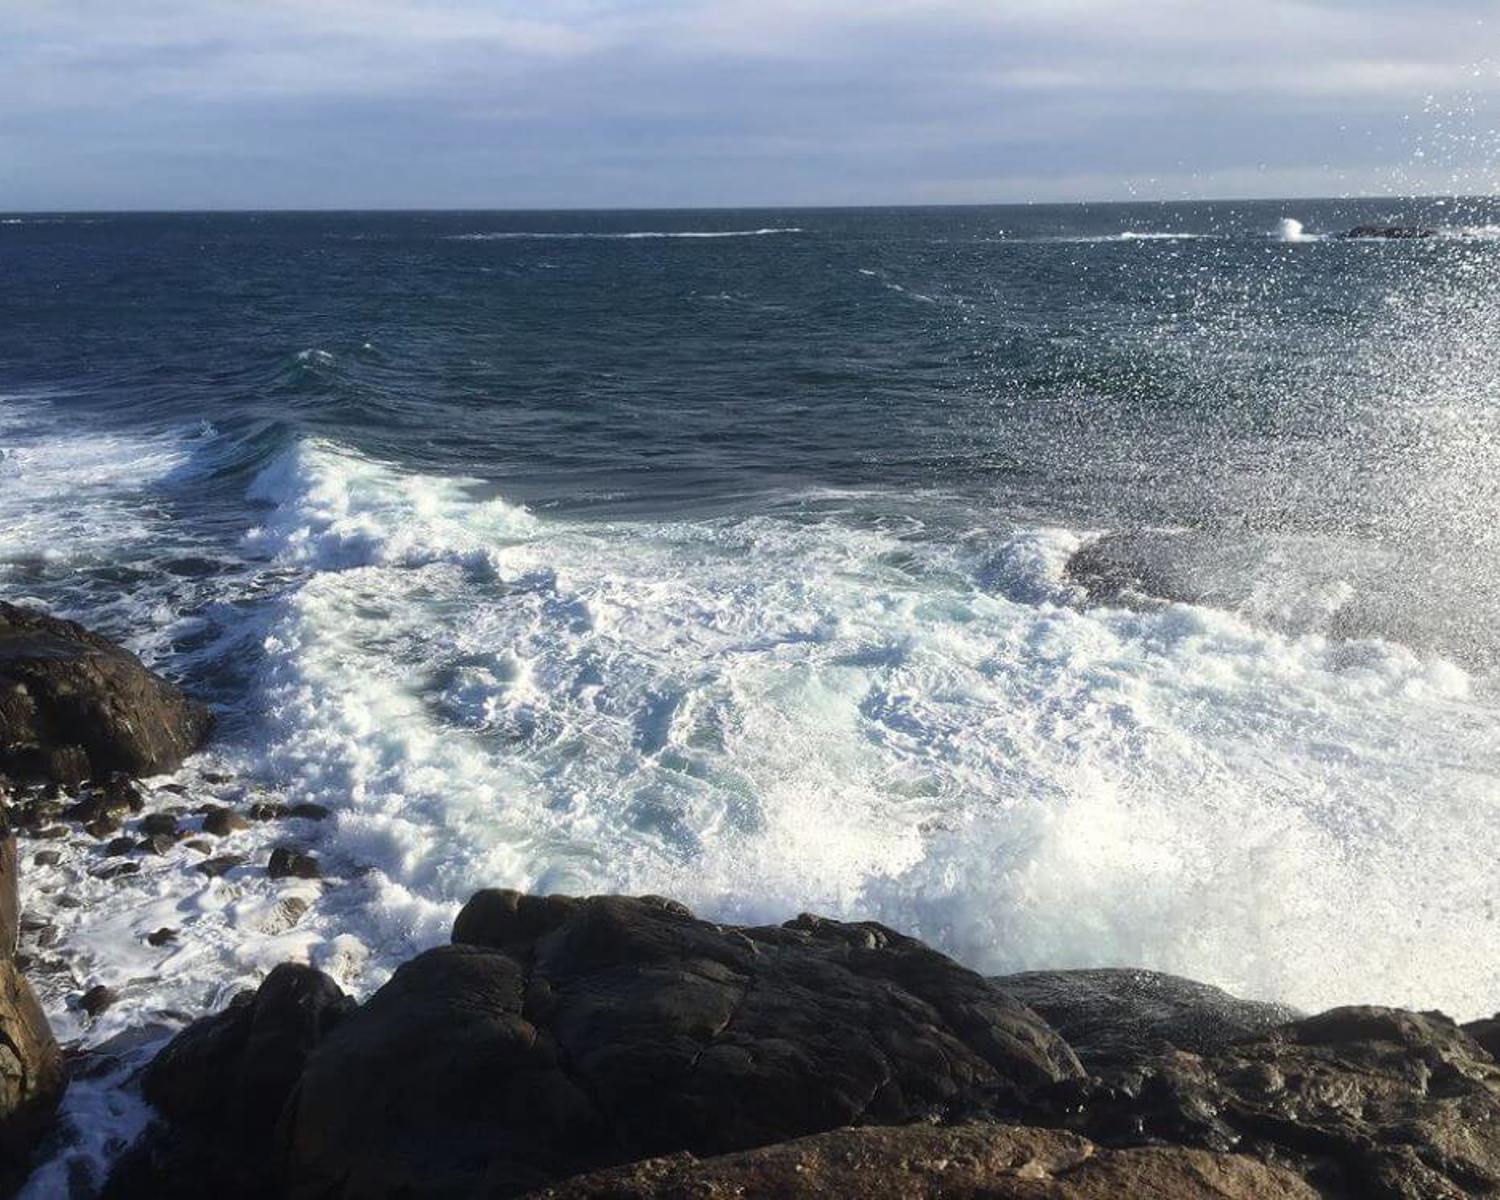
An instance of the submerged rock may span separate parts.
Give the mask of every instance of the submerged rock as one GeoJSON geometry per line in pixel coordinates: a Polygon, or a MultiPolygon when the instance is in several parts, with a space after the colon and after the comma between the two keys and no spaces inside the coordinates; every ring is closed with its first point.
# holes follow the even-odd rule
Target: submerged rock
{"type": "Polygon", "coordinates": [[[1304,1014],[1285,1005],[1241,1000],[1217,988],[1172,975],[1143,970],[1104,968],[1055,971],[1035,971],[993,978],[993,982],[1036,1011],[1060,1033],[1091,1072],[1144,1061],[1175,1049],[1200,1054],[1214,1053],[1243,1038],[1295,1020],[1304,1014]]]}
{"type": "Polygon", "coordinates": [[[1354,228],[1339,236],[1348,239],[1383,239],[1388,240],[1425,239],[1439,236],[1439,232],[1435,229],[1413,226],[1387,226],[1365,225],[1354,228]]]}
{"type": "Polygon", "coordinates": [[[202,741],[211,725],[208,710],[144,667],[134,655],[77,624],[0,601],[0,768],[20,778],[42,778],[70,786],[119,771],[133,776],[173,771],[202,741]]]}
{"type": "Polygon", "coordinates": [[[837,1197],[871,1200],[1157,1200],[1316,1200],[1317,1193],[1293,1174],[1243,1156],[1165,1147],[1110,1150],[1060,1131],[989,1124],[969,1124],[951,1127],[924,1125],[846,1129],[704,1160],[684,1153],[597,1172],[536,1193],[535,1200],[744,1200],[751,1197],[809,1200],[837,1197]]]}

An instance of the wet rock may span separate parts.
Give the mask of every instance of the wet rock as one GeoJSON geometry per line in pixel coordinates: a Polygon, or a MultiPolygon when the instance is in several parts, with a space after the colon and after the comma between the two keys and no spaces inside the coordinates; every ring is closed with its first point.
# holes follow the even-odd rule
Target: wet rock
{"type": "Polygon", "coordinates": [[[192,838],[183,842],[183,845],[194,852],[204,855],[211,855],[215,847],[213,843],[203,838],[192,838]]]}
{"type": "Polygon", "coordinates": [[[285,815],[291,818],[319,821],[327,819],[331,811],[324,806],[315,803],[307,802],[294,805],[287,809],[285,815]]]}
{"type": "Polygon", "coordinates": [[[223,785],[233,782],[233,777],[227,774],[219,772],[204,771],[200,773],[200,778],[205,782],[214,785],[223,785]]]}
{"type": "Polygon", "coordinates": [[[178,689],[145,668],[135,656],[79,625],[0,601],[0,768],[17,777],[42,778],[73,786],[89,778],[105,778],[115,771],[137,776],[173,770],[201,743],[211,725],[207,708],[187,699],[178,689]]]}
{"type": "Polygon", "coordinates": [[[54,850],[42,850],[32,855],[33,864],[40,867],[50,867],[58,865],[61,861],[61,852],[54,850]]]}
{"type": "Polygon", "coordinates": [[[178,821],[172,814],[164,812],[149,813],[141,819],[140,826],[142,833],[149,837],[159,835],[174,837],[178,834],[178,821]]]}
{"type": "Polygon", "coordinates": [[[250,828],[250,823],[246,818],[226,807],[215,806],[210,808],[204,816],[202,828],[205,833],[220,837],[224,837],[234,832],[250,828]]]}
{"type": "Polygon", "coordinates": [[[1376,1008],[1340,1008],[1273,1029],[1205,1057],[1177,1052],[1107,1080],[1065,1081],[1035,1094],[1029,1116],[1037,1123],[1048,1120],[1110,1145],[1162,1142],[1217,1151],[1232,1150],[1295,1169],[1327,1196],[1363,1200],[1412,1200],[1492,1194],[1500,1190],[1500,1068],[1479,1044],[1445,1016],[1376,1008]]]}
{"type": "Polygon", "coordinates": [[[273,936],[286,932],[297,925],[310,906],[310,902],[301,896],[288,896],[280,899],[272,909],[256,923],[256,929],[263,934],[273,936]]]}
{"type": "Polygon", "coordinates": [[[950,1127],[918,1125],[845,1129],[706,1160],[684,1153],[597,1172],[533,1194],[536,1200],[744,1200],[751,1197],[805,1200],[845,1197],[865,1200],[1171,1200],[1316,1200],[1317,1194],[1297,1176],[1242,1156],[1163,1147],[1111,1150],[1064,1132],[976,1123],[950,1127]]]}
{"type": "Polygon", "coordinates": [[[268,873],[273,879],[290,878],[313,879],[319,878],[321,872],[317,859],[310,855],[287,847],[277,847],[272,851],[267,868],[268,873]]]}
{"type": "Polygon", "coordinates": [[[211,878],[219,877],[240,866],[246,861],[244,856],[231,854],[212,857],[196,864],[194,869],[211,878]]]}
{"type": "Polygon", "coordinates": [[[102,880],[110,880],[139,873],[141,869],[140,863],[136,861],[122,861],[108,864],[91,872],[92,877],[102,880]]]}
{"type": "Polygon", "coordinates": [[[29,1153],[49,1125],[67,1083],[62,1054],[33,991],[21,972],[26,960],[17,955],[21,927],[19,897],[18,848],[15,835],[6,830],[0,838],[0,1194],[10,1194],[29,1153]]]}
{"type": "Polygon", "coordinates": [[[1058,971],[1035,971],[993,978],[993,982],[1041,1015],[1071,1046],[1087,1070],[1096,1072],[1157,1057],[1174,1049],[1200,1054],[1214,1053],[1244,1037],[1268,1030],[1304,1015],[1288,1006],[1240,1000],[1217,988],[1175,976],[1143,970],[1106,968],[1058,971]]]}
{"type": "Polygon", "coordinates": [[[29,835],[35,838],[45,840],[56,840],[67,839],[70,835],[70,830],[64,825],[52,825],[34,831],[29,835]]]}
{"type": "Polygon", "coordinates": [[[248,811],[250,818],[257,822],[284,819],[290,811],[286,805],[277,803],[262,802],[251,805],[248,811]]]}
{"type": "Polygon", "coordinates": [[[175,942],[177,938],[177,931],[169,927],[162,927],[147,935],[146,940],[148,944],[154,947],[161,947],[175,942]]]}
{"type": "Polygon", "coordinates": [[[14,960],[0,960],[0,1194],[4,1194],[7,1182],[15,1182],[13,1174],[48,1128],[66,1086],[66,1071],[62,1055],[36,997],[14,960]]]}
{"type": "Polygon", "coordinates": [[[157,833],[139,842],[136,847],[140,852],[156,856],[165,856],[177,845],[175,837],[160,833],[157,833]]]}
{"type": "Polygon", "coordinates": [[[78,1006],[91,1017],[95,1017],[112,1005],[118,1000],[118,994],[112,989],[104,985],[97,985],[88,989],[78,998],[78,1006]]]}
{"type": "Polygon", "coordinates": [[[113,838],[105,847],[105,852],[108,856],[115,857],[127,855],[137,848],[136,839],[128,836],[113,838]]]}
{"type": "Polygon", "coordinates": [[[122,829],[122,822],[118,817],[111,815],[103,815],[96,818],[85,825],[85,831],[95,838],[101,840],[112,837],[122,829]]]}
{"type": "Polygon", "coordinates": [[[116,1167],[104,1194],[117,1200],[211,1195],[238,1197],[285,1195],[275,1176],[275,1157],[267,1152],[271,1133],[298,1081],[308,1054],[354,1011],[354,1003],[327,976],[304,965],[285,964],[274,969],[257,991],[240,993],[223,1012],[195,1023],[177,1035],[147,1067],[141,1084],[144,1095],[167,1122],[150,1131],[116,1167]]]}
{"type": "Polygon", "coordinates": [[[284,1123],[288,1176],[310,1196],[509,1194],[591,1166],[677,1151],[720,1153],[855,1123],[904,1121],[977,1107],[1080,1072],[1075,1057],[1039,1018],[986,981],[919,943],[875,924],[845,924],[808,917],[774,928],[723,928],[697,919],[679,905],[653,898],[546,899],[494,891],[474,897],[454,927],[469,942],[429,951],[408,963],[311,1055],[284,1123]]]}

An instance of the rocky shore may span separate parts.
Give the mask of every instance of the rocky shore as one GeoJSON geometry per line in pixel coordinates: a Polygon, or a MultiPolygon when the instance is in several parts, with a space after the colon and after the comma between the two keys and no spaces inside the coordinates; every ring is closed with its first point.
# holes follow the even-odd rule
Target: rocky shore
{"type": "MultiPolygon", "coordinates": [[[[1359,1006],[1313,1015],[1236,998],[1204,984],[1139,970],[1058,970],[985,979],[916,940],[878,924],[802,916],[777,926],[710,923],[667,898],[534,896],[492,888],[476,893],[456,916],[450,942],[414,956],[361,1003],[307,962],[285,962],[219,1011],[188,1019],[153,1058],[112,1085],[144,1099],[152,1114],[132,1144],[118,1150],[102,1194],[115,1198],[642,1197],[1185,1197],[1409,1199],[1500,1195],[1500,1019],[1461,1026],[1443,1015],[1359,1006]]],[[[209,714],[119,648],[69,623],[0,604],[0,752],[10,825],[0,855],[0,1195],[19,1187],[45,1139],[67,1082],[65,1063],[18,958],[18,872],[69,838],[86,837],[106,854],[93,879],[200,840],[193,868],[307,881],[321,872],[316,858],[294,844],[277,845],[260,861],[218,849],[254,823],[315,821],[328,814],[246,804],[159,806],[134,779],[175,769],[208,735],[209,714]]],[[[76,997],[90,1014],[112,1003],[106,986],[76,997]]],[[[78,1178],[70,1194],[96,1194],[101,1181],[78,1178]]]]}

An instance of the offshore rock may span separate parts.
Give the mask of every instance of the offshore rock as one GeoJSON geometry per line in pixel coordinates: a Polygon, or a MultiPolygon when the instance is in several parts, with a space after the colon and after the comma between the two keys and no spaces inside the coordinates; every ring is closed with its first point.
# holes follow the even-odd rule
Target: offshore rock
{"type": "Polygon", "coordinates": [[[0,769],[19,778],[45,779],[72,787],[89,778],[103,778],[117,771],[139,776],[174,770],[204,739],[212,722],[207,709],[143,666],[133,654],[77,624],[0,601],[0,769]]]}
{"type": "Polygon", "coordinates": [[[979,1123],[948,1127],[924,1125],[846,1129],[707,1160],[680,1154],[602,1171],[535,1193],[536,1200],[739,1200],[749,1197],[776,1197],[782,1200],[821,1200],[826,1197],[857,1197],[861,1200],[1238,1200],[1315,1200],[1317,1193],[1291,1173],[1243,1156],[1164,1147],[1109,1150],[1065,1132],[979,1123]]]}
{"type": "Polygon", "coordinates": [[[1356,227],[1340,235],[1347,239],[1384,239],[1388,240],[1425,239],[1439,236],[1438,231],[1429,228],[1410,226],[1367,226],[1356,227]]]}

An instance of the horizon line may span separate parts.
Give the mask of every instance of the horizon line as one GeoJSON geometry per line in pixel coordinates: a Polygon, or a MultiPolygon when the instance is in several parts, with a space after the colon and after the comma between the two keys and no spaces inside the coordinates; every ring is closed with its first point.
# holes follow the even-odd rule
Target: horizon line
{"type": "Polygon", "coordinates": [[[606,213],[880,211],[1054,207],[1122,207],[1134,205],[1220,205],[1278,203],[1358,203],[1378,201],[1435,202],[1497,201],[1500,193],[1440,194],[1373,193],[1360,195],[1320,196],[1252,196],[1217,198],[1126,198],[1071,200],[955,201],[849,204],[718,204],[675,206],[653,205],[582,205],[494,207],[464,205],[423,207],[395,206],[355,207],[325,206],[297,207],[114,208],[0,209],[0,217],[282,215],[369,215],[606,213]]]}

